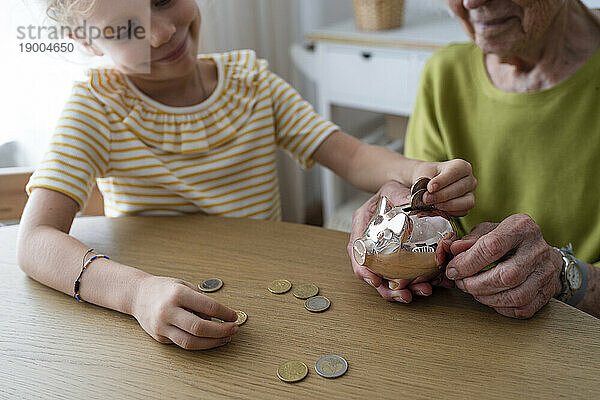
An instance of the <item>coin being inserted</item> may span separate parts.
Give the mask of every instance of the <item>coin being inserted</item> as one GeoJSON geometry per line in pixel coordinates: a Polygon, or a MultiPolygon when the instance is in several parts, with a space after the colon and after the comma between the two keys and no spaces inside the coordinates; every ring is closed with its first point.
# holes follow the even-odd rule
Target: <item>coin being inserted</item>
{"type": "Polygon", "coordinates": [[[297,361],[289,361],[280,365],[277,372],[278,377],[283,381],[291,383],[300,381],[306,377],[308,373],[308,367],[303,362],[297,361]]]}
{"type": "Polygon", "coordinates": [[[289,281],[285,279],[279,279],[274,281],[268,286],[268,290],[272,293],[277,294],[283,294],[288,292],[292,287],[292,283],[289,281]]]}
{"type": "Polygon", "coordinates": [[[419,191],[424,189],[427,190],[428,182],[429,184],[430,180],[428,177],[421,177],[415,182],[411,188],[411,194],[413,194],[419,191]]]}
{"type": "Polygon", "coordinates": [[[416,209],[424,207],[426,207],[426,205],[423,201],[423,196],[427,191],[427,189],[420,189],[413,194],[411,198],[411,208],[416,209]]]}
{"type": "Polygon", "coordinates": [[[295,297],[301,299],[307,299],[311,297],[315,296],[319,293],[319,289],[316,285],[312,284],[303,284],[296,286],[292,292],[295,297]]]}
{"type": "Polygon", "coordinates": [[[343,358],[339,356],[335,355],[328,355],[321,358],[316,362],[315,367],[316,372],[321,376],[327,378],[335,378],[339,377],[343,375],[347,372],[348,366],[347,361],[343,358]]]}
{"type": "Polygon", "coordinates": [[[243,311],[236,311],[237,315],[237,320],[234,322],[239,326],[240,326],[244,324],[247,320],[248,319],[248,315],[243,311]]]}
{"type": "Polygon", "coordinates": [[[215,292],[222,288],[223,284],[222,280],[218,278],[210,278],[212,279],[207,279],[201,282],[198,286],[201,291],[206,292],[215,292]]]}
{"type": "Polygon", "coordinates": [[[325,311],[330,308],[331,303],[329,299],[323,296],[316,296],[310,298],[305,301],[305,307],[308,311],[315,312],[321,312],[325,311]]]}

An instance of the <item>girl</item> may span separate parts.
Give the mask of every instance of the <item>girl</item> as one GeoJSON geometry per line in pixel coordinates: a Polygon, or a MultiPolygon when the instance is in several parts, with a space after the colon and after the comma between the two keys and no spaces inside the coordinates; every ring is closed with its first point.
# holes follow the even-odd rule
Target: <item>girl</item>
{"type": "Polygon", "coordinates": [[[228,343],[239,328],[233,322],[213,323],[211,317],[235,322],[236,312],[201,294],[193,284],[178,279],[152,276],[141,270],[86,253],[88,247],[68,234],[76,213],[84,206],[95,179],[104,196],[106,216],[203,213],[231,217],[281,219],[275,160],[275,146],[283,148],[306,169],[317,161],[359,188],[375,192],[385,181],[396,180],[408,187],[420,176],[434,177],[429,189],[436,192],[437,207],[462,216],[473,206],[475,182],[469,164],[460,160],[443,163],[426,163],[408,159],[382,148],[365,145],[318,116],[293,88],[272,72],[252,51],[238,51],[197,57],[201,15],[195,0],[48,0],[49,14],[64,26],[84,24],[104,33],[94,40],[71,36],[94,55],[110,54],[115,67],[90,70],[88,80],[76,83],[56,129],[48,153],[26,187],[30,197],[23,216],[19,235],[18,258],[23,271],[39,282],[92,303],[133,315],[146,332],[161,343],[174,343],[186,349],[208,349],[228,343]],[[89,266],[82,275],[82,258],[89,266]]]}

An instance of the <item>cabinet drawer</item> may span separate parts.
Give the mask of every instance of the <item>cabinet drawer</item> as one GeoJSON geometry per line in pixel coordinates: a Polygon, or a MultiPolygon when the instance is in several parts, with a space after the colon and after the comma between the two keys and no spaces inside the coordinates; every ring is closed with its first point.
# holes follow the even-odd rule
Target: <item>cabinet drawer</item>
{"type": "Polygon", "coordinates": [[[323,82],[328,99],[332,103],[356,107],[394,114],[408,115],[412,112],[418,87],[420,74],[427,60],[434,52],[422,50],[371,48],[360,48],[356,46],[327,46],[322,55],[324,73],[323,82]]]}

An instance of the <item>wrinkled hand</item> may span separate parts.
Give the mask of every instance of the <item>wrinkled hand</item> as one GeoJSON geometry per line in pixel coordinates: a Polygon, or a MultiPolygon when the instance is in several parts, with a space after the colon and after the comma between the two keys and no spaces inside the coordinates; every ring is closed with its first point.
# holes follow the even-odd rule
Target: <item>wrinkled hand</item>
{"type": "Polygon", "coordinates": [[[561,254],[546,243],[538,226],[529,215],[519,214],[508,217],[499,224],[486,223],[476,226],[471,233],[451,244],[450,249],[454,257],[448,264],[446,272],[448,278],[455,280],[457,288],[473,295],[476,300],[495,309],[499,313],[509,317],[525,319],[531,317],[561,291],[560,274],[563,263],[561,254]],[[496,267],[484,272],[479,272],[493,262],[498,262],[496,267]]]}
{"type": "Polygon", "coordinates": [[[422,177],[428,177],[432,178],[428,185],[428,192],[424,194],[423,201],[429,205],[434,205],[437,209],[442,210],[453,216],[464,216],[475,206],[475,199],[474,192],[477,186],[477,181],[473,175],[471,164],[466,161],[460,159],[456,159],[445,162],[420,162],[414,170],[413,177],[413,182],[422,177]]]}
{"type": "Polygon", "coordinates": [[[200,350],[213,348],[227,344],[239,329],[234,322],[213,322],[210,318],[215,317],[224,321],[234,321],[238,318],[235,311],[222,305],[209,297],[199,292],[193,284],[173,278],[150,276],[141,281],[137,290],[133,310],[133,315],[145,331],[158,342],[167,344],[174,343],[185,349],[192,350],[200,350]]]}
{"type": "MultiPolygon", "coordinates": [[[[353,252],[353,245],[355,240],[361,237],[376,209],[377,202],[381,196],[385,196],[389,198],[393,204],[400,205],[405,203],[410,200],[410,190],[397,182],[388,182],[368,201],[364,204],[354,213],[352,230],[347,248],[355,275],[375,288],[384,299],[391,301],[395,301],[405,303],[410,303],[413,299],[413,295],[422,296],[429,296],[432,292],[432,285],[421,278],[414,281],[404,280],[400,280],[388,281],[370,271],[364,266],[358,265],[354,259],[353,252]]],[[[436,260],[440,266],[444,264],[448,253],[450,255],[450,245],[453,240],[451,238],[440,242],[440,250],[436,255],[436,260]]],[[[436,283],[446,286],[453,285],[443,277],[436,283]]]]}

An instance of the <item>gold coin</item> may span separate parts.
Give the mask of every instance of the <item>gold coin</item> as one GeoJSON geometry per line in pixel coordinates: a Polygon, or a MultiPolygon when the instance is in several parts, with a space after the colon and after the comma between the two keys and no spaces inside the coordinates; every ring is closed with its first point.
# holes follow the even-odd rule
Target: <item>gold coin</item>
{"type": "Polygon", "coordinates": [[[201,282],[198,286],[201,291],[206,292],[215,292],[222,288],[223,284],[222,280],[218,278],[210,278],[212,279],[207,279],[201,282]]]}
{"type": "Polygon", "coordinates": [[[245,312],[241,311],[236,311],[237,315],[238,316],[236,321],[234,322],[239,326],[240,326],[244,324],[247,320],[248,319],[248,315],[245,312]]]}
{"type": "Polygon", "coordinates": [[[308,367],[303,363],[299,361],[289,361],[280,365],[278,369],[277,374],[280,379],[285,382],[296,382],[300,381],[306,377],[308,373],[308,367]]]}
{"type": "Polygon", "coordinates": [[[296,298],[303,299],[307,299],[315,296],[319,293],[319,289],[316,285],[312,284],[301,284],[294,288],[293,293],[293,294],[296,298]]]}
{"type": "Polygon", "coordinates": [[[282,294],[286,293],[291,289],[292,285],[290,281],[283,279],[272,281],[268,288],[268,289],[271,293],[278,294],[282,294]]]}
{"type": "Polygon", "coordinates": [[[325,311],[330,307],[331,303],[329,299],[323,296],[316,296],[310,298],[305,301],[305,307],[308,311],[315,312],[321,312],[325,311]]]}

